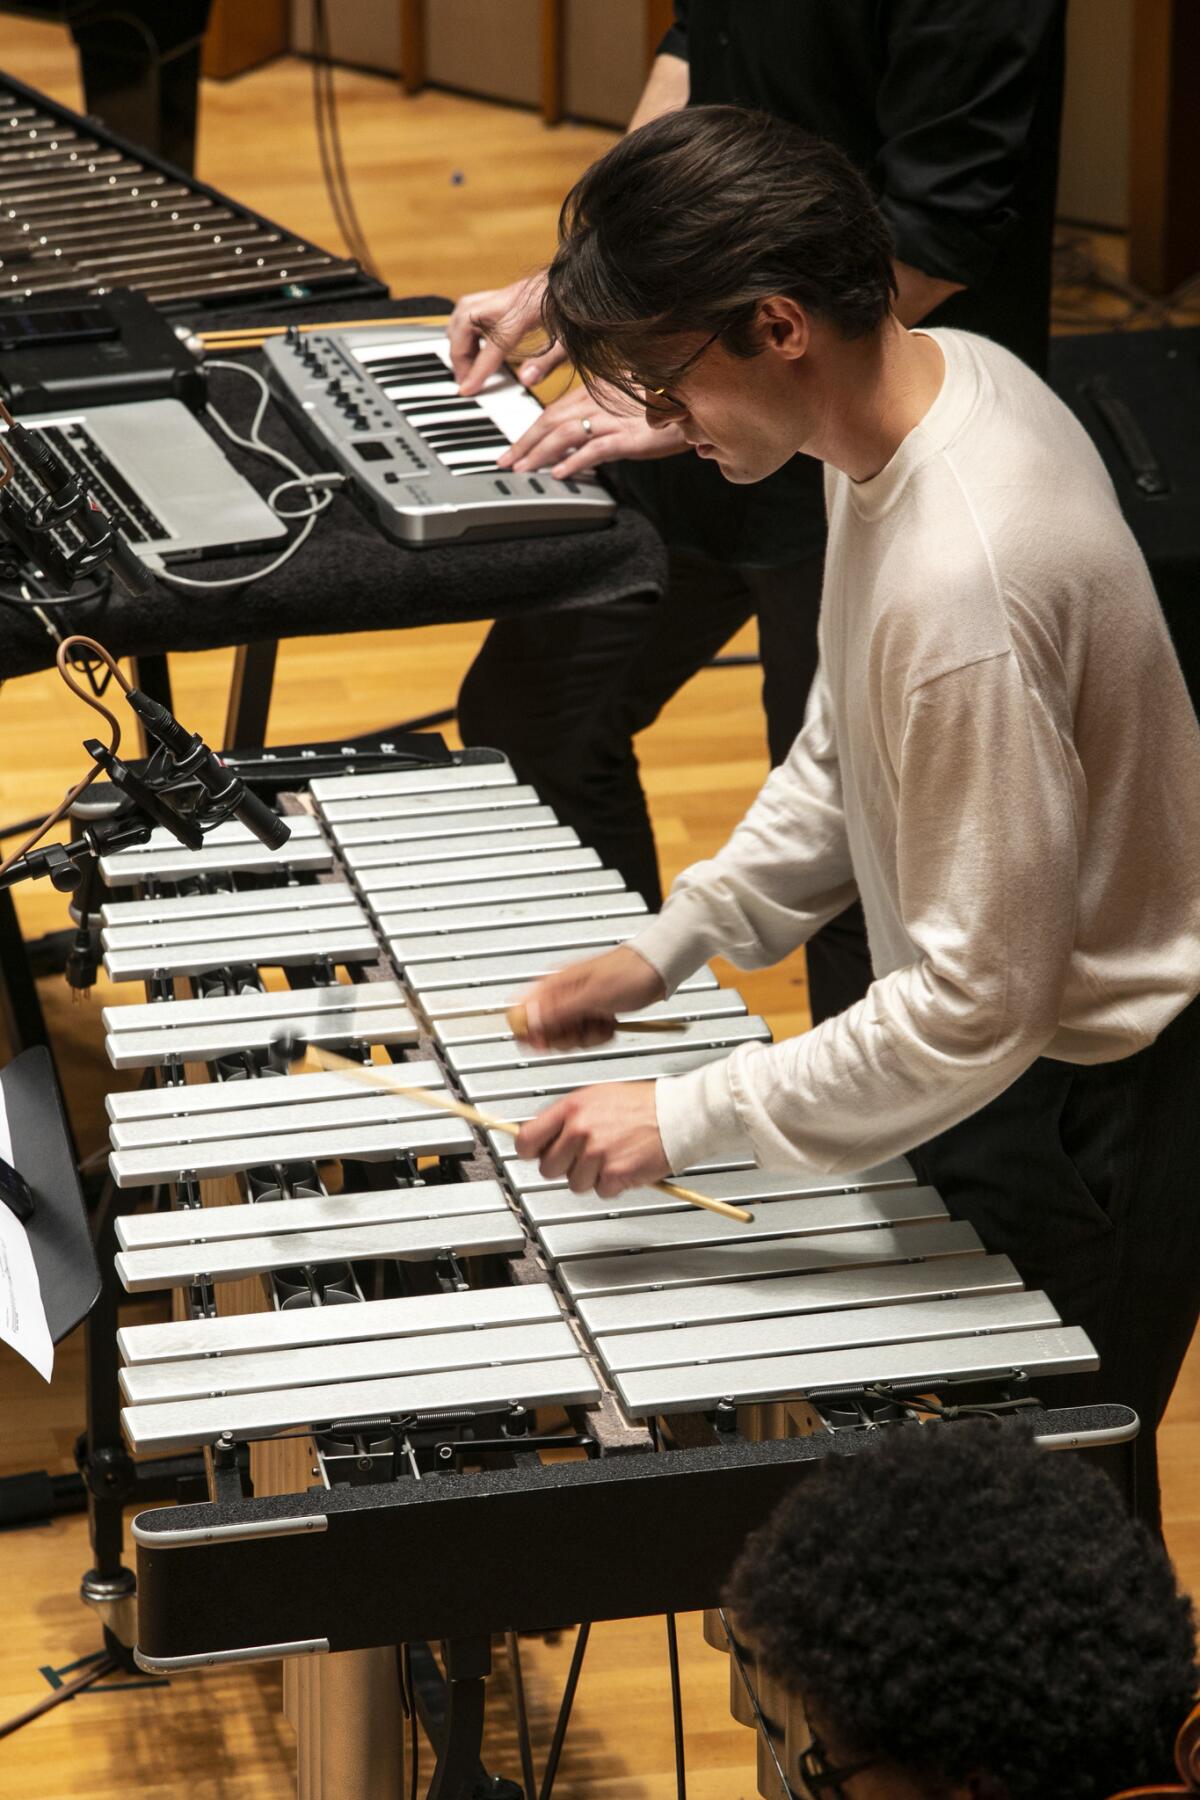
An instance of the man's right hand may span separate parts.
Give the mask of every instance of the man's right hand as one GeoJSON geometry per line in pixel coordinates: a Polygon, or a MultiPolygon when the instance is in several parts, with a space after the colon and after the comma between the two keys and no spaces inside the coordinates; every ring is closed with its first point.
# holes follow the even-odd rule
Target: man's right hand
{"type": "MultiPolygon", "coordinates": [[[[480,393],[487,379],[504,365],[506,351],[486,333],[496,329],[506,343],[513,346],[538,327],[546,280],[544,271],[500,289],[480,291],[461,297],[453,310],[448,327],[451,368],[464,397],[480,393]]],[[[534,357],[529,358],[517,369],[517,377],[526,387],[533,388],[566,359],[556,342],[534,357]]]]}
{"type": "Polygon", "coordinates": [[[597,1045],[610,1039],[617,1028],[615,1015],[621,1012],[633,1012],[665,997],[665,986],[656,969],[631,946],[623,946],[576,963],[541,979],[522,998],[527,1020],[528,1041],[533,1048],[563,1050],[597,1045]]]}

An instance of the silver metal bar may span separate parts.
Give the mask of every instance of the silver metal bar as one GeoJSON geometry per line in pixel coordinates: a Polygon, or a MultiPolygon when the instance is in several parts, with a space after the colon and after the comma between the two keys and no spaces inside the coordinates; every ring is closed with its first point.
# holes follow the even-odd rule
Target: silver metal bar
{"type": "Polygon", "coordinates": [[[754,1221],[748,1225],[693,1206],[680,1213],[646,1213],[545,1227],[538,1238],[551,1265],[570,1260],[573,1270],[579,1258],[611,1258],[623,1254],[633,1256],[719,1245],[794,1238],[947,1218],[947,1209],[932,1186],[911,1186],[902,1188],[769,1199],[750,1206],[754,1221]]]}
{"type": "MultiPolygon", "coordinates": [[[[272,1662],[291,1657],[330,1653],[329,1639],[320,1638],[169,1657],[151,1657],[135,1647],[134,1659],[140,1669],[149,1674],[169,1675],[195,1669],[261,1661],[272,1662]]],[[[145,1543],[157,1542],[162,1533],[146,1534],[145,1543]]]]}
{"type": "Polygon", "coordinates": [[[359,822],[450,817],[463,813],[490,814],[516,807],[521,808],[540,805],[537,790],[530,786],[514,783],[436,791],[432,793],[379,795],[374,797],[333,799],[320,803],[320,810],[335,840],[345,826],[359,822]]]}
{"type": "MultiPolygon", "coordinates": [[[[699,991],[682,992],[628,1016],[636,1020],[671,1019],[702,1022],[746,1016],[746,1004],[735,990],[711,986],[699,991]]],[[[503,1013],[451,1014],[431,1017],[433,1034],[448,1052],[454,1047],[470,1045],[512,1044],[512,1034],[503,1013]]],[[[664,1037],[663,1043],[674,1041],[664,1037]]]]}
{"type": "MultiPolygon", "coordinates": [[[[582,1061],[540,1064],[526,1069],[490,1070],[460,1078],[463,1091],[473,1101],[498,1100],[525,1095],[552,1095],[603,1082],[649,1080],[690,1072],[729,1053],[727,1046],[710,1046],[687,1050],[667,1051],[660,1046],[655,1056],[637,1055],[582,1061]]],[[[763,1020],[750,1021],[759,1029],[752,1035],[765,1042],[769,1034],[763,1020]]]]}
{"type": "Polygon", "coordinates": [[[519,831],[494,830],[459,836],[413,840],[402,845],[382,843],[343,847],[343,860],[354,875],[370,869],[422,864],[440,864],[539,851],[558,851],[580,847],[578,835],[570,828],[554,825],[519,831]]]}
{"type": "Polygon", "coordinates": [[[301,1015],[328,1014],[392,1010],[407,1003],[406,989],[396,980],[350,984],[339,983],[317,988],[258,991],[221,997],[160,1001],[105,1007],[100,1017],[106,1031],[130,1030],[211,1023],[244,1023],[270,1018],[277,1027],[301,1015]]]}
{"type": "Polygon", "coordinates": [[[248,844],[205,845],[195,852],[177,844],[175,851],[140,849],[123,851],[100,857],[99,867],[103,879],[111,887],[129,886],[151,879],[174,880],[216,872],[272,872],[283,869],[311,871],[332,867],[333,849],[321,839],[303,838],[289,841],[278,850],[270,850],[253,839],[248,844]]]}
{"type": "MultiPolygon", "coordinates": [[[[252,844],[258,841],[246,826],[236,819],[230,819],[220,823],[205,833],[204,844],[222,846],[252,844]]],[[[325,842],[325,836],[317,819],[307,813],[287,814],[286,821],[291,831],[290,842],[296,844],[309,840],[325,842]]],[[[172,854],[182,847],[172,832],[163,827],[155,827],[146,843],[135,851],[122,851],[114,854],[121,856],[165,851],[172,854]]]]}
{"type": "Polygon", "coordinates": [[[1058,1326],[1063,1321],[1044,1293],[1021,1291],[927,1300],[815,1314],[811,1313],[676,1329],[636,1331],[596,1339],[596,1347],[605,1366],[613,1376],[641,1370],[862,1347],[875,1344],[896,1344],[1058,1326]]]}
{"type": "MultiPolygon", "coordinates": [[[[114,1124],[159,1121],[172,1131],[178,1125],[192,1130],[211,1115],[269,1108],[275,1109],[343,1099],[359,1099],[379,1090],[358,1081],[353,1074],[333,1072],[282,1077],[271,1075],[252,1081],[212,1082],[130,1090],[109,1094],[106,1103],[109,1118],[114,1124]]],[[[441,1066],[428,1059],[409,1063],[364,1065],[376,1077],[409,1086],[445,1088],[441,1066]]]]}
{"type": "Polygon", "coordinates": [[[122,1327],[117,1334],[118,1349],[125,1364],[137,1365],[203,1357],[219,1359],[223,1356],[321,1346],[335,1346],[359,1341],[551,1321],[562,1315],[554,1292],[548,1284],[527,1284],[410,1296],[351,1305],[329,1305],[201,1319],[188,1319],[122,1327]]]}
{"type": "MultiPolygon", "coordinates": [[[[149,1546],[178,1548],[212,1543],[257,1541],[287,1536],[298,1536],[324,1532],[328,1529],[328,1514],[315,1513],[191,1528],[168,1530],[164,1532],[146,1531],[135,1518],[132,1528],[132,1534],[136,1542],[149,1546]]],[[[320,1642],[327,1644],[326,1640],[308,1640],[309,1644],[320,1642]]]]}
{"type": "Polygon", "coordinates": [[[417,1041],[417,1028],[408,1008],[367,1008],[360,1011],[347,1009],[269,1016],[264,1018],[190,1025],[167,1023],[156,1029],[111,1030],[106,1045],[111,1064],[117,1069],[160,1066],[175,1058],[187,1062],[206,1061],[242,1050],[267,1050],[286,1023],[311,1044],[336,1049],[359,1044],[409,1044],[417,1041]]]}
{"type": "Polygon", "coordinates": [[[576,1303],[604,1294],[624,1294],[646,1290],[801,1273],[980,1252],[983,1247],[973,1227],[964,1222],[953,1220],[825,1235],[801,1235],[789,1239],[726,1244],[718,1246],[589,1259],[561,1264],[557,1277],[576,1303]]]}
{"type": "MultiPolygon", "coordinates": [[[[774,1173],[753,1168],[708,1173],[703,1180],[703,1191],[709,1196],[743,1205],[806,1197],[913,1186],[916,1180],[909,1164],[899,1158],[871,1169],[837,1178],[774,1173]]],[[[517,1194],[523,1211],[535,1229],[593,1221],[618,1220],[642,1213],[680,1214],[689,1211],[689,1203],[672,1197],[653,1187],[630,1189],[615,1199],[603,1199],[594,1192],[574,1193],[565,1186],[538,1186],[528,1193],[521,1190],[518,1171],[531,1165],[511,1163],[505,1170],[507,1181],[517,1194]]]]}
{"type": "MultiPolygon", "coordinates": [[[[531,981],[582,959],[585,954],[592,955],[617,946],[633,934],[620,932],[621,921],[612,921],[618,929],[609,933],[607,941],[593,943],[585,949],[579,946],[563,949],[524,953],[512,952],[494,957],[482,957],[466,961],[444,960],[417,965],[410,973],[409,984],[424,1006],[424,996],[457,986],[468,992],[503,983],[527,985],[531,981]]],[[[513,996],[523,992],[523,985],[513,996]]]]}
{"type": "MultiPolygon", "coordinates": [[[[439,1028],[445,1021],[474,1015],[484,1009],[505,1008],[522,997],[531,977],[523,971],[494,973],[479,986],[438,988],[427,984],[428,971],[423,968],[414,972],[413,989],[420,994],[421,1009],[439,1028]]],[[[682,983],[679,992],[687,998],[703,993],[715,994],[719,991],[716,976],[705,966],[682,983]]],[[[730,1000],[739,999],[731,990],[723,990],[730,1000]]],[[[565,955],[558,967],[577,958],[565,955]]]]}
{"type": "Polygon", "coordinates": [[[168,1212],[125,1215],[116,1221],[119,1248],[129,1251],[306,1232],[507,1210],[507,1203],[498,1181],[480,1180],[323,1195],[315,1195],[231,1205],[191,1207],[168,1212]]]}
{"type": "MultiPolygon", "coordinates": [[[[325,1101],[314,1101],[301,1095],[294,1099],[285,1091],[299,1083],[277,1082],[270,1084],[280,1089],[280,1104],[268,1110],[252,1107],[215,1113],[200,1112],[190,1117],[152,1119],[112,1124],[109,1137],[114,1150],[133,1150],[164,1146],[185,1159],[191,1147],[220,1140],[233,1141],[244,1135],[282,1135],[299,1129],[307,1132],[354,1127],[399,1125],[429,1118],[436,1109],[404,1095],[392,1095],[361,1083],[356,1090],[325,1101]]],[[[259,1086],[255,1083],[221,1084],[229,1088],[259,1086]]]]}
{"type": "Polygon", "coordinates": [[[521,900],[493,900],[485,904],[445,906],[433,911],[416,912],[375,909],[380,928],[394,943],[440,937],[444,948],[447,935],[493,932],[499,928],[535,927],[577,920],[593,920],[648,912],[640,895],[618,890],[606,892],[562,897],[543,896],[521,900]]]}
{"type": "Polygon", "coordinates": [[[309,965],[323,959],[338,963],[367,963],[376,961],[381,949],[373,931],[364,921],[320,932],[309,929],[290,934],[261,929],[254,935],[190,944],[174,943],[142,948],[122,948],[106,951],[102,961],[111,980],[148,980],[157,975],[194,975],[242,962],[263,967],[293,967],[309,965]]]}
{"type": "MultiPolygon", "coordinates": [[[[524,1161],[517,1157],[513,1140],[496,1133],[488,1134],[494,1153],[501,1160],[503,1174],[524,1205],[534,1196],[552,1192],[558,1193],[566,1190],[565,1178],[543,1176],[537,1162],[524,1161]]],[[[754,1172],[758,1167],[750,1156],[727,1159],[706,1161],[672,1175],[673,1179],[689,1183],[696,1176],[736,1171],[754,1172]]],[[[532,1116],[542,1103],[538,1102],[513,1102],[506,1110],[514,1121],[532,1116]],[[527,1111],[517,1112],[516,1107],[529,1107],[527,1111]]],[[[629,1195],[625,1195],[609,1205],[614,1214],[629,1195]]],[[[679,1202],[680,1208],[687,1203],[679,1202]]],[[[587,1196],[578,1196],[586,1201],[587,1196]]]]}
{"type": "MultiPolygon", "coordinates": [[[[645,1059],[688,1050],[730,1050],[741,1042],[767,1041],[768,1028],[762,1018],[739,1015],[694,1021],[679,1020],[678,1029],[664,1034],[616,1030],[609,1042],[589,1047],[584,1053],[581,1049],[537,1051],[524,1042],[511,1038],[490,1043],[445,1047],[446,1060],[451,1069],[464,1078],[493,1071],[499,1073],[522,1069],[535,1072],[562,1064],[576,1064],[583,1056],[590,1063],[616,1058],[638,1057],[645,1059]]],[[[645,1071],[649,1078],[658,1071],[653,1068],[645,1071]]]]}
{"type": "Polygon", "coordinates": [[[566,949],[583,951],[595,945],[608,945],[636,933],[647,922],[644,907],[639,914],[617,914],[515,926],[453,932],[420,937],[405,932],[398,936],[388,935],[388,946],[398,965],[416,971],[423,965],[441,966],[482,959],[566,949]]]}
{"type": "MultiPolygon", "coordinates": [[[[306,934],[318,937],[326,932],[343,933],[347,927],[370,929],[361,904],[349,892],[341,904],[330,907],[301,907],[294,896],[288,906],[278,904],[272,909],[238,907],[232,895],[223,913],[198,917],[165,915],[154,919],[118,920],[102,926],[101,940],[104,950],[121,950],[209,943],[217,931],[231,939],[264,934],[306,934]]],[[[283,889],[284,894],[296,895],[297,889],[283,889]]]]}
{"type": "Polygon", "coordinates": [[[626,1411],[635,1418],[713,1406],[726,1396],[745,1402],[785,1399],[808,1393],[880,1383],[918,1389],[963,1377],[1003,1377],[1014,1370],[1042,1376],[1093,1371],[1100,1362],[1084,1331],[1063,1327],[1046,1330],[1017,1331],[979,1337],[723,1362],[708,1368],[639,1371],[616,1377],[617,1390],[626,1411]]]}
{"type": "Polygon", "coordinates": [[[1023,1282],[1009,1258],[981,1253],[931,1257],[925,1261],[851,1265],[825,1272],[806,1272],[651,1291],[639,1290],[580,1300],[577,1315],[593,1338],[604,1336],[610,1342],[617,1333],[745,1320],[751,1321],[810,1312],[830,1314],[840,1309],[857,1309],[963,1295],[1021,1290],[1023,1282]]]}
{"type": "Polygon", "coordinates": [[[409,893],[417,894],[421,905],[420,891],[453,883],[466,899],[476,883],[515,879],[538,880],[555,874],[598,874],[602,870],[597,852],[576,843],[534,852],[524,842],[520,851],[509,855],[490,855],[477,861],[456,862],[450,870],[438,864],[416,864],[397,858],[390,862],[359,866],[354,873],[358,888],[378,911],[386,894],[389,908],[400,903],[391,896],[409,893]]]}
{"type": "Polygon", "coordinates": [[[444,921],[453,912],[480,914],[486,922],[494,909],[506,909],[531,902],[535,904],[556,899],[583,904],[624,896],[623,882],[617,871],[588,866],[574,872],[481,880],[464,887],[460,881],[419,889],[377,888],[364,881],[362,890],[370,892],[372,906],[385,928],[398,932],[413,928],[415,917],[432,922],[416,926],[423,931],[454,928],[444,921]]]}
{"type": "Polygon", "coordinates": [[[375,1258],[421,1261],[445,1254],[519,1254],[525,1241],[518,1221],[507,1211],[407,1221],[306,1233],[286,1233],[270,1237],[116,1253],[115,1266],[125,1288],[133,1292],[161,1286],[187,1286],[204,1277],[220,1282],[277,1270],[375,1258]]]}
{"type": "Polygon", "coordinates": [[[384,1160],[403,1155],[471,1155],[475,1142],[465,1121],[439,1113],[425,1122],[291,1131],[184,1145],[111,1152],[108,1166],[118,1187],[136,1187],[177,1180],[189,1175],[204,1179],[280,1163],[355,1158],[365,1160],[384,1160]]]}
{"type": "Polygon", "coordinates": [[[402,857],[410,843],[432,843],[461,838],[476,839],[483,834],[523,833],[558,826],[558,819],[552,808],[537,803],[508,809],[495,808],[482,812],[446,812],[422,816],[377,818],[341,823],[332,829],[332,834],[341,849],[373,845],[392,846],[402,857]]]}
{"type": "Polygon", "coordinates": [[[132,901],[106,903],[101,909],[102,924],[107,928],[162,922],[173,924],[183,920],[207,921],[254,914],[292,913],[303,907],[305,912],[337,910],[348,904],[358,904],[354,890],[347,883],[328,883],[286,884],[258,889],[224,890],[194,894],[179,894],[132,901]]]}
{"type": "Polygon", "coordinates": [[[444,1371],[431,1375],[382,1379],[279,1391],[272,1395],[251,1395],[127,1408],[122,1415],[126,1437],[135,1452],[162,1452],[215,1441],[227,1430],[240,1440],[254,1440],[327,1422],[366,1417],[490,1410],[516,1405],[593,1404],[600,1396],[600,1388],[585,1357],[578,1355],[541,1364],[521,1365],[516,1368],[444,1371]]]}
{"type": "Polygon", "coordinates": [[[340,1345],[335,1360],[330,1357],[328,1346],[149,1365],[121,1370],[120,1387],[127,1405],[199,1398],[218,1394],[269,1393],[292,1387],[313,1387],[334,1378],[340,1383],[481,1367],[511,1367],[526,1362],[540,1362],[577,1355],[578,1346],[566,1320],[488,1330],[471,1330],[340,1345]]]}
{"type": "Polygon", "coordinates": [[[508,761],[457,764],[427,769],[397,769],[372,774],[319,777],[310,784],[311,796],[320,807],[348,800],[369,799],[395,795],[436,793],[516,784],[516,775],[508,761]]]}

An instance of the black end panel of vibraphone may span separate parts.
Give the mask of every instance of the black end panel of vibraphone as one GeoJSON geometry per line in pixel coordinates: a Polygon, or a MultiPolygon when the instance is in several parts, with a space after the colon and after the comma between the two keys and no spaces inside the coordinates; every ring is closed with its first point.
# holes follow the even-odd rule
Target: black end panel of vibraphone
{"type": "MultiPolygon", "coordinates": [[[[830,1455],[868,1453],[882,1433],[862,1431],[610,1459],[293,1495],[222,1506],[179,1507],[141,1515],[138,1524],[139,1650],[152,1661],[324,1638],[337,1651],[408,1641],[544,1630],[580,1620],[600,1620],[696,1609],[717,1603],[726,1576],[748,1533],[830,1455]],[[325,1528],[170,1547],[170,1533],[238,1527],[243,1531],[306,1518],[322,1520],[325,1528]],[[143,1540],[163,1532],[163,1548],[143,1540]]],[[[1136,1430],[1136,1419],[1125,1408],[1096,1406],[1026,1414],[1021,1426],[1062,1444],[1136,1430]]]]}

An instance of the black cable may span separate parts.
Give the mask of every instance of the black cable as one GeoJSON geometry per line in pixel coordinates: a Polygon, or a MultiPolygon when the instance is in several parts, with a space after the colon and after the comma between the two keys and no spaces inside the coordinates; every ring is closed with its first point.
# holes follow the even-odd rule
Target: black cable
{"type": "Polygon", "coordinates": [[[573,1705],[576,1690],[590,1633],[590,1622],[582,1622],[579,1627],[544,1773],[538,1800],[550,1800],[573,1705]]]}
{"type": "Polygon", "coordinates": [[[665,1614],[671,1687],[677,1800],[686,1800],[686,1771],[680,1671],[676,1620],[675,1613],[665,1614]]]}
{"type": "Polygon", "coordinates": [[[532,1746],[518,1635],[514,1630],[504,1634],[511,1672],[525,1800],[537,1800],[537,1787],[532,1754],[532,1746]]]}

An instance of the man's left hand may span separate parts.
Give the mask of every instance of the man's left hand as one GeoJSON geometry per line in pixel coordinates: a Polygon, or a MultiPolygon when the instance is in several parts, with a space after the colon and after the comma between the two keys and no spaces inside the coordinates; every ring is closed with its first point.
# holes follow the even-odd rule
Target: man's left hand
{"type": "Polygon", "coordinates": [[[566,1178],[573,1193],[596,1192],[602,1199],[614,1198],[630,1188],[650,1183],[670,1173],[657,1126],[654,1081],[601,1084],[574,1092],[553,1103],[524,1124],[515,1144],[521,1159],[538,1160],[541,1174],[548,1179],[566,1178]]]}

